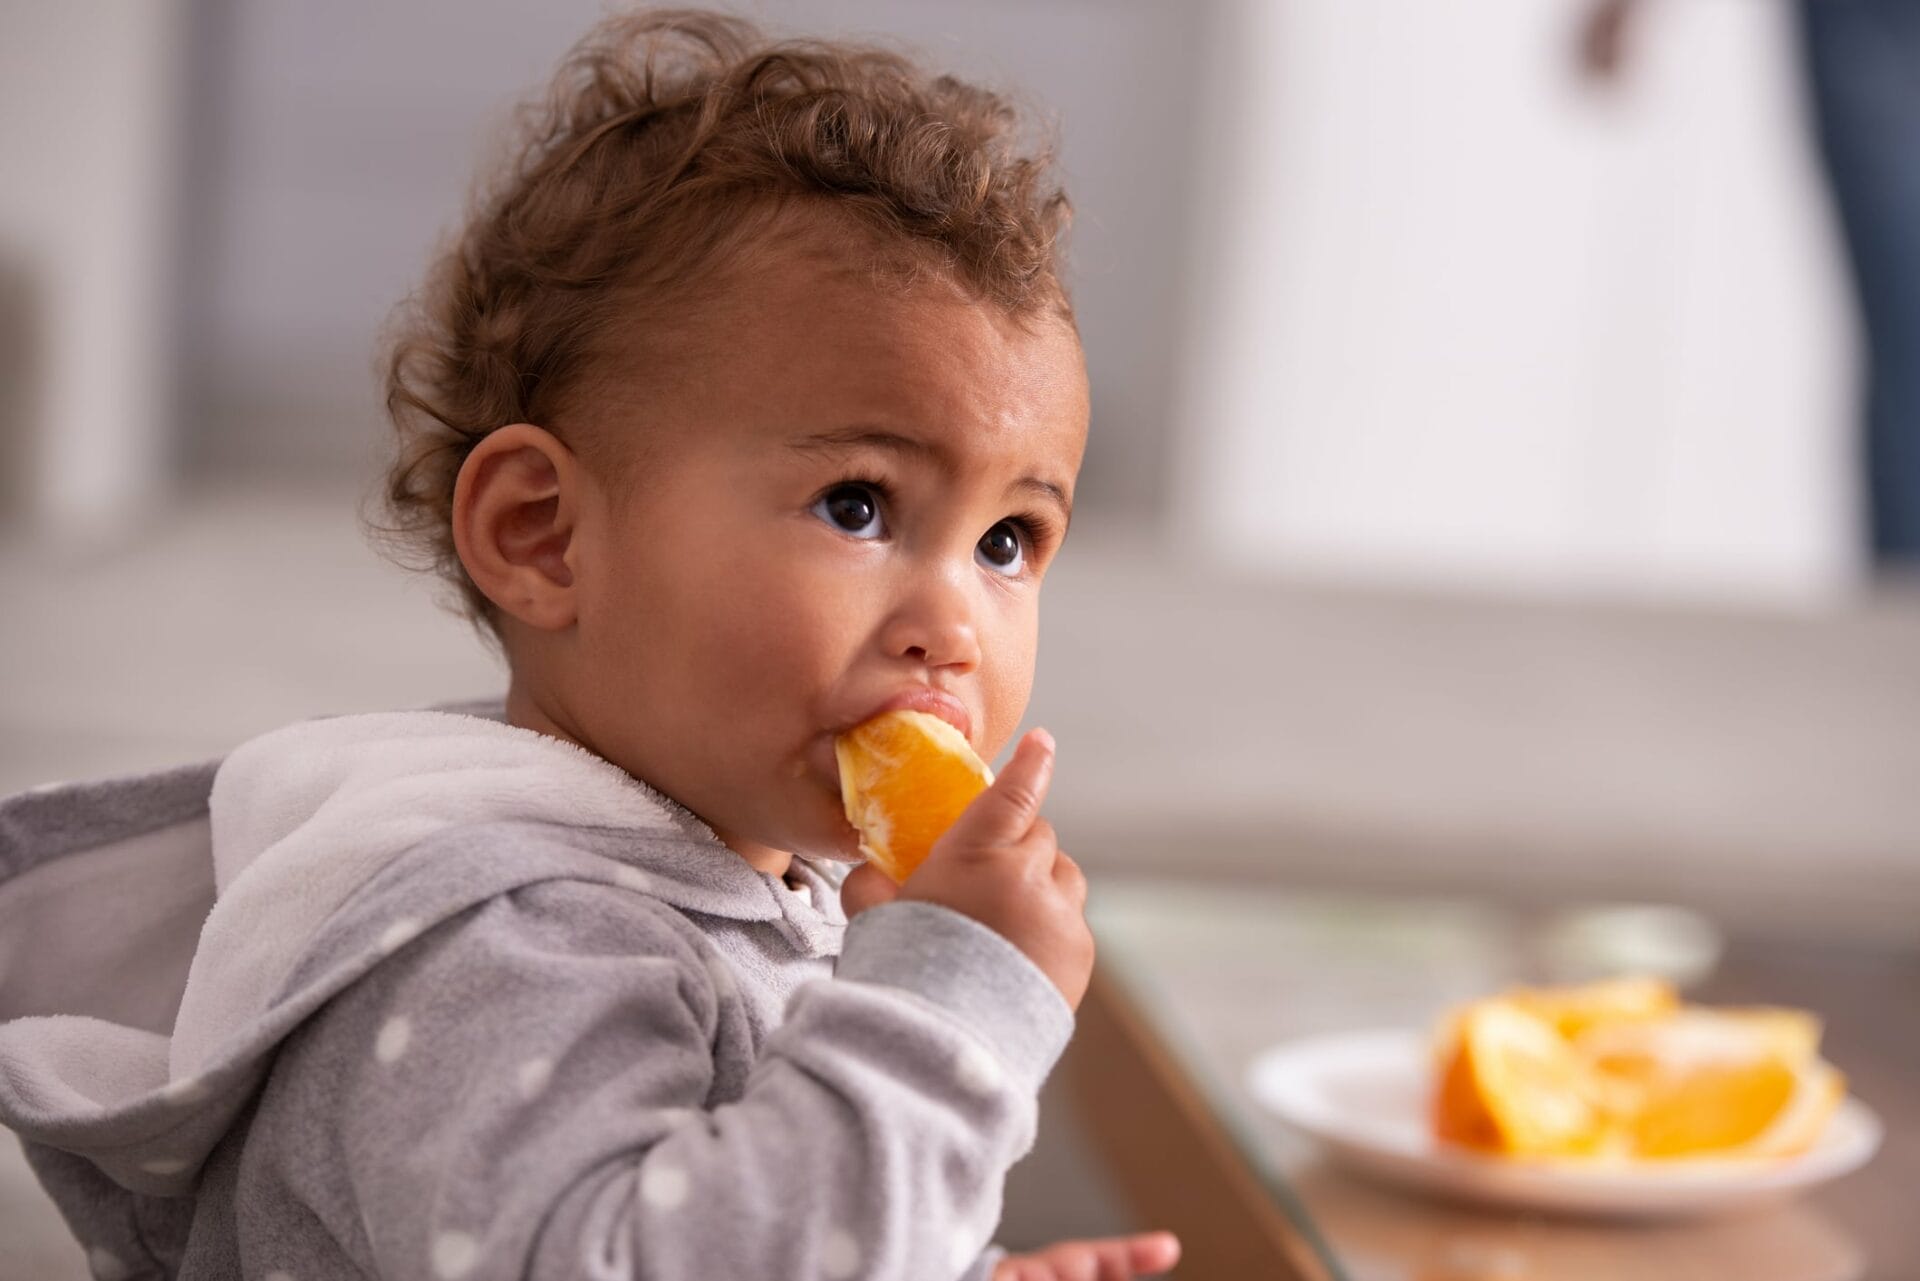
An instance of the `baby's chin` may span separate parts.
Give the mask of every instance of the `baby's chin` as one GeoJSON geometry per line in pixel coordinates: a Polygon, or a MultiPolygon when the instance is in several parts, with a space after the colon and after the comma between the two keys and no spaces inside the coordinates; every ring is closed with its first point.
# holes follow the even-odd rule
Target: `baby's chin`
{"type": "Polygon", "coordinates": [[[793,847],[793,854],[833,862],[866,862],[866,855],[860,852],[860,835],[852,829],[837,786],[812,788],[803,802],[804,814],[796,814],[801,820],[801,838],[793,847]]]}
{"type": "Polygon", "coordinates": [[[866,856],[859,847],[859,836],[842,819],[841,826],[844,830],[836,833],[832,836],[796,842],[792,850],[794,854],[816,860],[858,864],[866,861],[866,856]]]}
{"type": "Polygon", "coordinates": [[[867,861],[867,856],[856,849],[850,852],[834,849],[816,851],[796,851],[796,853],[814,861],[843,863],[851,865],[858,865],[867,861]]]}
{"type": "Polygon", "coordinates": [[[809,797],[808,812],[787,848],[794,854],[816,860],[856,864],[864,862],[866,857],[859,848],[859,835],[846,820],[837,795],[829,799],[823,796],[817,798],[809,797]]]}

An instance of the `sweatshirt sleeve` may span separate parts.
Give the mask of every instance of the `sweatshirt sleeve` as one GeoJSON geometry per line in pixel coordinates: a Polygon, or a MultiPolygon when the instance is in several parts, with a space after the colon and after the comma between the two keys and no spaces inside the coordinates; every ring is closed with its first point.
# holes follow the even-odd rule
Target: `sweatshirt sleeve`
{"type": "Polygon", "coordinates": [[[271,1163],[289,1174],[287,1195],[322,1213],[338,1208],[334,1234],[369,1272],[388,1278],[952,1278],[985,1279],[1000,1252],[989,1248],[1007,1168],[1032,1146],[1039,1086],[1071,1034],[1072,1014],[1046,977],[1001,936],[958,914],[926,904],[883,904],[850,925],[835,977],[802,985],[765,1043],[738,1098],[709,1108],[717,1051],[739,999],[710,944],[669,909],[614,886],[552,880],[498,897],[422,936],[338,997],[290,1043],[264,1106],[326,1117],[324,1156],[294,1126],[254,1125],[255,1140],[299,1146],[271,1163]],[[310,1167],[331,1160],[341,1166],[330,1178],[310,1167]]]}

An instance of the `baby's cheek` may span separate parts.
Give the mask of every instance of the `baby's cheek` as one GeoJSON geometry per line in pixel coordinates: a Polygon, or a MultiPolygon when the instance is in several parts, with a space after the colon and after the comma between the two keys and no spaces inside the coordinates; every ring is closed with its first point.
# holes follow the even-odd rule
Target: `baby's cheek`
{"type": "Polygon", "coordinates": [[[989,635],[982,638],[981,670],[978,674],[986,716],[987,733],[982,736],[983,754],[996,755],[1003,749],[1024,716],[1030,699],[1035,668],[1035,628],[1009,628],[1000,635],[989,635]]]}
{"type": "Polygon", "coordinates": [[[817,576],[798,574],[766,580],[740,592],[733,630],[743,641],[733,648],[740,682],[778,703],[806,699],[832,688],[858,656],[865,634],[864,613],[856,579],[822,580],[817,576]]]}

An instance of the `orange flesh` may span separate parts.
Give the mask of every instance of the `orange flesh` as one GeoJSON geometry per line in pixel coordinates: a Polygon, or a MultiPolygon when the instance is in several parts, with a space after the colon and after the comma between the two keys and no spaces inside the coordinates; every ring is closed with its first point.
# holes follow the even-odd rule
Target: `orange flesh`
{"type": "Polygon", "coordinates": [[[835,739],[843,802],[847,819],[861,835],[862,850],[897,884],[905,881],[972,800],[992,782],[992,774],[956,729],[928,713],[904,710],[883,713],[835,739]]]}
{"type": "Polygon", "coordinates": [[[1819,1020],[1803,1011],[1780,1008],[1720,1009],[1682,1005],[1656,982],[1632,980],[1558,989],[1518,989],[1452,1011],[1439,1028],[1431,1123],[1436,1138],[1506,1156],[1657,1161],[1690,1158],[1758,1158],[1790,1155],[1812,1146],[1845,1095],[1845,1079],[1818,1055],[1819,1020]]]}

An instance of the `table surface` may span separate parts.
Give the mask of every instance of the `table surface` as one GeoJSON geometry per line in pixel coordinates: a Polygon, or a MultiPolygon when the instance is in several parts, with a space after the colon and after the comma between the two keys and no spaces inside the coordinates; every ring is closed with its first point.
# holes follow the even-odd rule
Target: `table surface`
{"type": "Polygon", "coordinates": [[[1103,883],[1090,909],[1104,967],[1137,1008],[1275,1202],[1321,1252],[1325,1272],[1348,1281],[1456,1281],[1466,1278],[1670,1278],[1737,1275],[1752,1281],[1891,1281],[1920,1276],[1920,1217],[1914,1214],[1920,1164],[1920,949],[1858,948],[1843,943],[1727,938],[1700,917],[1673,911],[1528,907],[1473,900],[1328,893],[1140,880],[1103,883]],[[1304,1035],[1381,1027],[1427,1028],[1446,1006],[1520,982],[1572,981],[1632,969],[1666,972],[1682,981],[1686,1000],[1717,1004],[1789,1004],[1815,1010],[1826,1022],[1822,1051],[1887,1125],[1882,1149],[1865,1167],[1781,1204],[1703,1220],[1639,1224],[1576,1219],[1446,1203],[1374,1184],[1343,1172],[1257,1102],[1247,1087],[1248,1068],[1264,1050],[1304,1035]]]}

